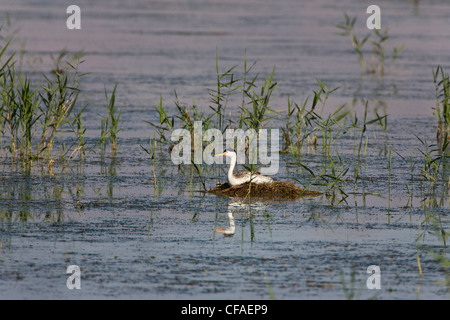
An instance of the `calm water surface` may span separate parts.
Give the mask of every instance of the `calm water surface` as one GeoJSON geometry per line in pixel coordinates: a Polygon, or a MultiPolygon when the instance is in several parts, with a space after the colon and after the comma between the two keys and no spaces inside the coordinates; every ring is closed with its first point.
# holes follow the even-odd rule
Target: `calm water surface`
{"type": "MultiPolygon", "coordinates": [[[[99,133],[102,112],[91,103],[104,103],[104,89],[110,90],[118,83],[116,106],[123,106],[118,154],[114,157],[93,152],[83,164],[73,163],[63,174],[56,163],[53,176],[36,168],[27,174],[5,156],[1,157],[0,205],[0,297],[24,299],[123,298],[152,299],[269,299],[345,299],[344,283],[349,288],[351,276],[356,277],[352,288],[358,298],[405,299],[448,299],[449,270],[443,268],[431,252],[449,256],[431,223],[418,228],[430,211],[439,218],[440,227],[448,233],[448,188],[429,195],[419,176],[411,183],[411,162],[418,172],[423,160],[418,150],[422,146],[415,135],[435,141],[436,123],[432,108],[435,104],[432,69],[439,65],[450,70],[450,6],[447,1],[415,2],[403,0],[381,2],[382,28],[389,28],[390,45],[406,45],[396,63],[382,76],[363,74],[348,39],[337,35],[336,24],[343,21],[343,12],[357,17],[356,32],[361,35],[368,33],[366,26],[368,1],[219,1],[118,1],[80,1],[82,30],[67,30],[66,25],[68,3],[52,1],[22,1],[0,0],[1,24],[5,24],[7,12],[14,27],[20,28],[19,38],[26,52],[20,66],[33,80],[42,81],[42,73],[51,69],[51,54],[56,55],[64,48],[72,52],[82,50],[87,54],[80,70],[91,73],[82,79],[82,103],[88,104],[84,121],[88,141],[92,143],[99,133]],[[327,103],[327,112],[344,103],[361,116],[365,100],[369,99],[370,117],[377,111],[388,116],[388,130],[371,132],[360,184],[356,190],[350,182],[347,187],[349,197],[339,204],[324,196],[292,201],[244,204],[225,198],[199,193],[200,183],[192,168],[174,166],[165,151],[157,166],[158,186],[155,191],[150,161],[139,145],[147,145],[153,130],[142,120],[159,121],[154,106],[162,95],[167,111],[174,112],[174,89],[183,103],[197,105],[208,113],[210,83],[215,80],[216,52],[222,71],[237,65],[242,70],[244,57],[257,62],[253,70],[266,76],[276,66],[275,77],[279,85],[272,103],[275,110],[287,111],[287,96],[300,103],[317,88],[316,78],[333,87],[339,87],[327,103]],[[70,264],[81,267],[81,290],[68,290],[66,269],[70,264]],[[366,268],[377,264],[381,271],[381,290],[368,290],[366,268]],[[235,216],[235,236],[225,237],[214,229],[229,227],[229,211],[235,216]],[[425,230],[420,253],[422,274],[420,278],[417,261],[417,238],[425,230]],[[389,181],[388,150],[392,145],[392,175],[389,181]]],[[[305,178],[307,174],[287,155],[282,155],[278,179],[305,178]]],[[[344,138],[339,150],[353,175],[356,160],[353,140],[344,138]]],[[[213,166],[205,175],[209,188],[226,175],[223,166],[213,166]]],[[[319,171],[321,152],[306,152],[301,162],[319,171]]],[[[230,103],[226,113],[238,112],[238,106],[230,103]]],[[[273,122],[276,127],[284,125],[281,117],[273,122]]]]}

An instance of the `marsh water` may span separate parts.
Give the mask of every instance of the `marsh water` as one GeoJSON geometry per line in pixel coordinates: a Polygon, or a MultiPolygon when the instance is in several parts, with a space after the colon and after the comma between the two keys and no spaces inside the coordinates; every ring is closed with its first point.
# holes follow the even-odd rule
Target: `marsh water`
{"type": "MultiPolygon", "coordinates": [[[[404,0],[381,2],[381,27],[389,29],[390,43],[406,45],[395,63],[383,76],[362,73],[357,57],[348,39],[338,35],[335,25],[342,21],[344,12],[358,17],[355,30],[365,35],[368,1],[219,1],[77,1],[81,11],[81,30],[67,30],[67,4],[51,1],[0,0],[1,24],[6,23],[6,12],[14,26],[20,28],[19,37],[26,53],[21,60],[21,69],[38,82],[53,64],[50,55],[56,56],[64,48],[72,52],[82,50],[87,54],[79,69],[90,74],[83,77],[80,102],[89,105],[83,113],[87,144],[94,145],[100,130],[102,110],[92,104],[105,102],[105,88],[109,91],[118,83],[116,105],[122,109],[117,153],[113,155],[95,148],[83,162],[72,160],[63,172],[61,162],[55,161],[52,172],[36,163],[30,170],[11,158],[4,149],[0,159],[0,298],[5,299],[124,299],[343,299],[347,298],[412,299],[448,299],[449,270],[436,255],[448,260],[448,250],[439,235],[448,231],[449,194],[447,181],[432,190],[419,169],[424,167],[423,145],[417,137],[436,145],[437,120],[434,116],[435,97],[432,70],[439,65],[450,69],[450,7],[447,1],[414,2],[404,0]],[[370,120],[376,112],[388,115],[386,131],[374,126],[368,132],[368,143],[357,184],[353,183],[356,163],[355,141],[350,134],[339,140],[339,153],[349,170],[344,178],[347,197],[326,195],[326,187],[316,186],[311,188],[325,194],[293,201],[254,201],[250,203],[203,193],[198,173],[189,165],[174,166],[165,145],[159,149],[155,184],[151,161],[140,145],[147,146],[154,130],[145,121],[159,121],[154,107],[162,95],[166,110],[175,114],[174,89],[182,103],[196,105],[208,112],[210,83],[216,80],[216,52],[223,70],[243,63],[245,55],[249,61],[257,61],[253,70],[264,75],[276,67],[275,76],[278,86],[271,107],[286,112],[288,96],[300,104],[317,86],[316,79],[338,88],[330,97],[324,111],[333,112],[342,102],[361,117],[367,99],[370,120]],[[81,289],[68,290],[66,268],[75,264],[81,269],[81,289]],[[381,289],[369,289],[367,268],[372,265],[379,266],[381,289]],[[225,236],[215,230],[229,227],[231,221],[235,225],[234,236],[225,236]]],[[[284,181],[306,181],[308,174],[290,154],[280,154],[280,170],[274,178],[284,181]]],[[[323,168],[323,152],[313,148],[302,153],[299,161],[317,173],[323,168]]],[[[208,188],[225,181],[227,165],[212,165],[203,174],[208,188]]],[[[238,114],[239,108],[230,103],[225,114],[238,114]]],[[[281,115],[271,125],[283,127],[281,115]]],[[[443,166],[448,181],[448,165],[443,166]]]]}

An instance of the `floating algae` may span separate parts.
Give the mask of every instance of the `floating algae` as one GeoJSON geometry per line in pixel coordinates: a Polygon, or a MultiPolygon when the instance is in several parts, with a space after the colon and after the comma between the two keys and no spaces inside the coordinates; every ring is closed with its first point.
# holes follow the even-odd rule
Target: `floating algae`
{"type": "Polygon", "coordinates": [[[206,190],[207,193],[213,193],[217,195],[231,197],[244,198],[248,197],[264,199],[289,199],[293,200],[305,196],[316,196],[320,194],[319,192],[306,190],[298,187],[293,183],[291,182],[274,181],[273,183],[266,183],[254,184],[247,183],[235,186],[230,186],[229,184],[225,183],[214,189],[206,190]]]}

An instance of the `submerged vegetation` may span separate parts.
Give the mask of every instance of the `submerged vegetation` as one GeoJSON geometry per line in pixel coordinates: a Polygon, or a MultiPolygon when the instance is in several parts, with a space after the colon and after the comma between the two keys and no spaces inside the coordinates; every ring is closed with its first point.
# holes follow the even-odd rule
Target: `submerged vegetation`
{"type": "Polygon", "coordinates": [[[338,33],[338,35],[349,37],[353,48],[357,52],[358,58],[362,73],[363,72],[378,74],[383,75],[385,72],[386,60],[390,58],[391,59],[389,67],[393,66],[402,50],[404,49],[404,45],[397,46],[392,48],[392,55],[388,54],[387,44],[389,37],[387,27],[382,32],[380,29],[376,29],[372,32],[367,34],[359,39],[354,29],[357,18],[355,17],[351,17],[344,13],[344,21],[335,26],[343,32],[338,33]],[[371,41],[372,47],[370,61],[366,58],[366,53],[363,47],[372,36],[374,34],[375,39],[371,41]]]}

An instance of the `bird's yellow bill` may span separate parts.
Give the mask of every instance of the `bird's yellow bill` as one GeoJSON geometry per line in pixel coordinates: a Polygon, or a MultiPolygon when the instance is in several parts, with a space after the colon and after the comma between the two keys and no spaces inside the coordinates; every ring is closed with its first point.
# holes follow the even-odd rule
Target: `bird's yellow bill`
{"type": "Polygon", "coordinates": [[[220,154],[216,154],[215,157],[222,156],[226,155],[224,154],[226,153],[222,153],[220,154]]]}
{"type": "Polygon", "coordinates": [[[225,233],[225,229],[221,228],[216,228],[215,231],[221,233],[225,233]]]}

